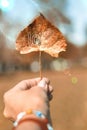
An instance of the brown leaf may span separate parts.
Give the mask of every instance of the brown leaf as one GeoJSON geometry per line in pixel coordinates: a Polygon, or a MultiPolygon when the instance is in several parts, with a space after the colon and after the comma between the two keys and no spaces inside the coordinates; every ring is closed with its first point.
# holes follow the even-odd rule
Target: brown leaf
{"type": "Polygon", "coordinates": [[[65,51],[66,47],[66,42],[64,37],[60,31],[47,20],[45,18],[43,15],[38,16],[29,26],[28,26],[22,31],[20,33],[17,38],[16,43],[16,48],[21,54],[25,54],[30,53],[36,51],[43,51],[54,57],[58,57],[58,55],[61,51],[65,51]]]}

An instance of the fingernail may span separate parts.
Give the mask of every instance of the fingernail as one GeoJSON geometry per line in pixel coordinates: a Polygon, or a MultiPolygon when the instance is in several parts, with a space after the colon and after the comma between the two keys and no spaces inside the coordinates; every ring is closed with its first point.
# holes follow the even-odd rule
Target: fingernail
{"type": "Polygon", "coordinates": [[[39,87],[45,87],[46,86],[46,82],[43,80],[41,80],[38,84],[39,87]]]}

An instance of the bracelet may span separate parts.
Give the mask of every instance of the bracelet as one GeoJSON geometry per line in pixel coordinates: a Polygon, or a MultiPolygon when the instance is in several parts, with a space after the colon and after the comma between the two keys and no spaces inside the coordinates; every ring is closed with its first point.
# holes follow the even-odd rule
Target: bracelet
{"type": "MultiPolygon", "coordinates": [[[[23,117],[27,115],[34,114],[37,118],[42,119],[43,119],[43,124],[44,122],[47,126],[47,129],[49,130],[53,130],[52,126],[49,124],[47,119],[43,113],[39,111],[30,109],[28,111],[22,112],[17,115],[17,120],[13,123],[14,127],[17,127],[22,120],[23,117]]],[[[33,119],[29,119],[36,122],[38,122],[33,119]]]]}

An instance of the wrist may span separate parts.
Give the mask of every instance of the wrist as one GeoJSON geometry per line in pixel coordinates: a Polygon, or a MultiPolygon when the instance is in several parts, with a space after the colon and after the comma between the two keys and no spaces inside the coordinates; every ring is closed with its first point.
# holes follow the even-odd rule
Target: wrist
{"type": "Polygon", "coordinates": [[[28,111],[19,113],[17,117],[17,119],[14,124],[15,128],[13,129],[15,130],[16,127],[18,130],[22,130],[17,128],[22,125],[23,127],[23,124],[27,123],[25,122],[33,123],[35,127],[36,125],[42,130],[53,130],[53,129],[48,122],[48,120],[44,115],[42,112],[34,110],[29,109],[28,111]]]}
{"type": "Polygon", "coordinates": [[[47,126],[48,120],[46,119],[42,119],[38,118],[34,115],[33,114],[31,115],[27,115],[20,120],[17,127],[16,127],[12,130],[25,130],[23,129],[30,130],[28,129],[37,130],[48,130],[47,126]]]}

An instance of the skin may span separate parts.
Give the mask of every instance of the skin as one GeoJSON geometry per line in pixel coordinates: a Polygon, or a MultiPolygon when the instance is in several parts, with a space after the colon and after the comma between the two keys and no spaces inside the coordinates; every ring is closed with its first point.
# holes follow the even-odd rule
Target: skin
{"type": "MultiPolygon", "coordinates": [[[[4,102],[5,106],[4,111],[4,116],[9,119],[13,121],[15,121],[17,117],[17,116],[20,112],[28,110],[30,108],[32,109],[41,111],[48,119],[51,125],[50,111],[49,108],[49,102],[52,98],[52,94],[53,90],[52,86],[50,85],[50,81],[46,78],[41,78],[43,79],[37,78],[33,78],[35,79],[30,79],[22,81],[15,86],[4,94],[4,102]]],[[[23,123],[17,127],[17,130],[23,130],[21,129],[26,128],[26,130],[27,130],[31,129],[31,125],[32,123],[32,130],[42,130],[40,126],[32,121],[28,122],[27,121],[23,123]]],[[[34,117],[35,119],[34,115],[29,115],[29,117],[34,117]]]]}

